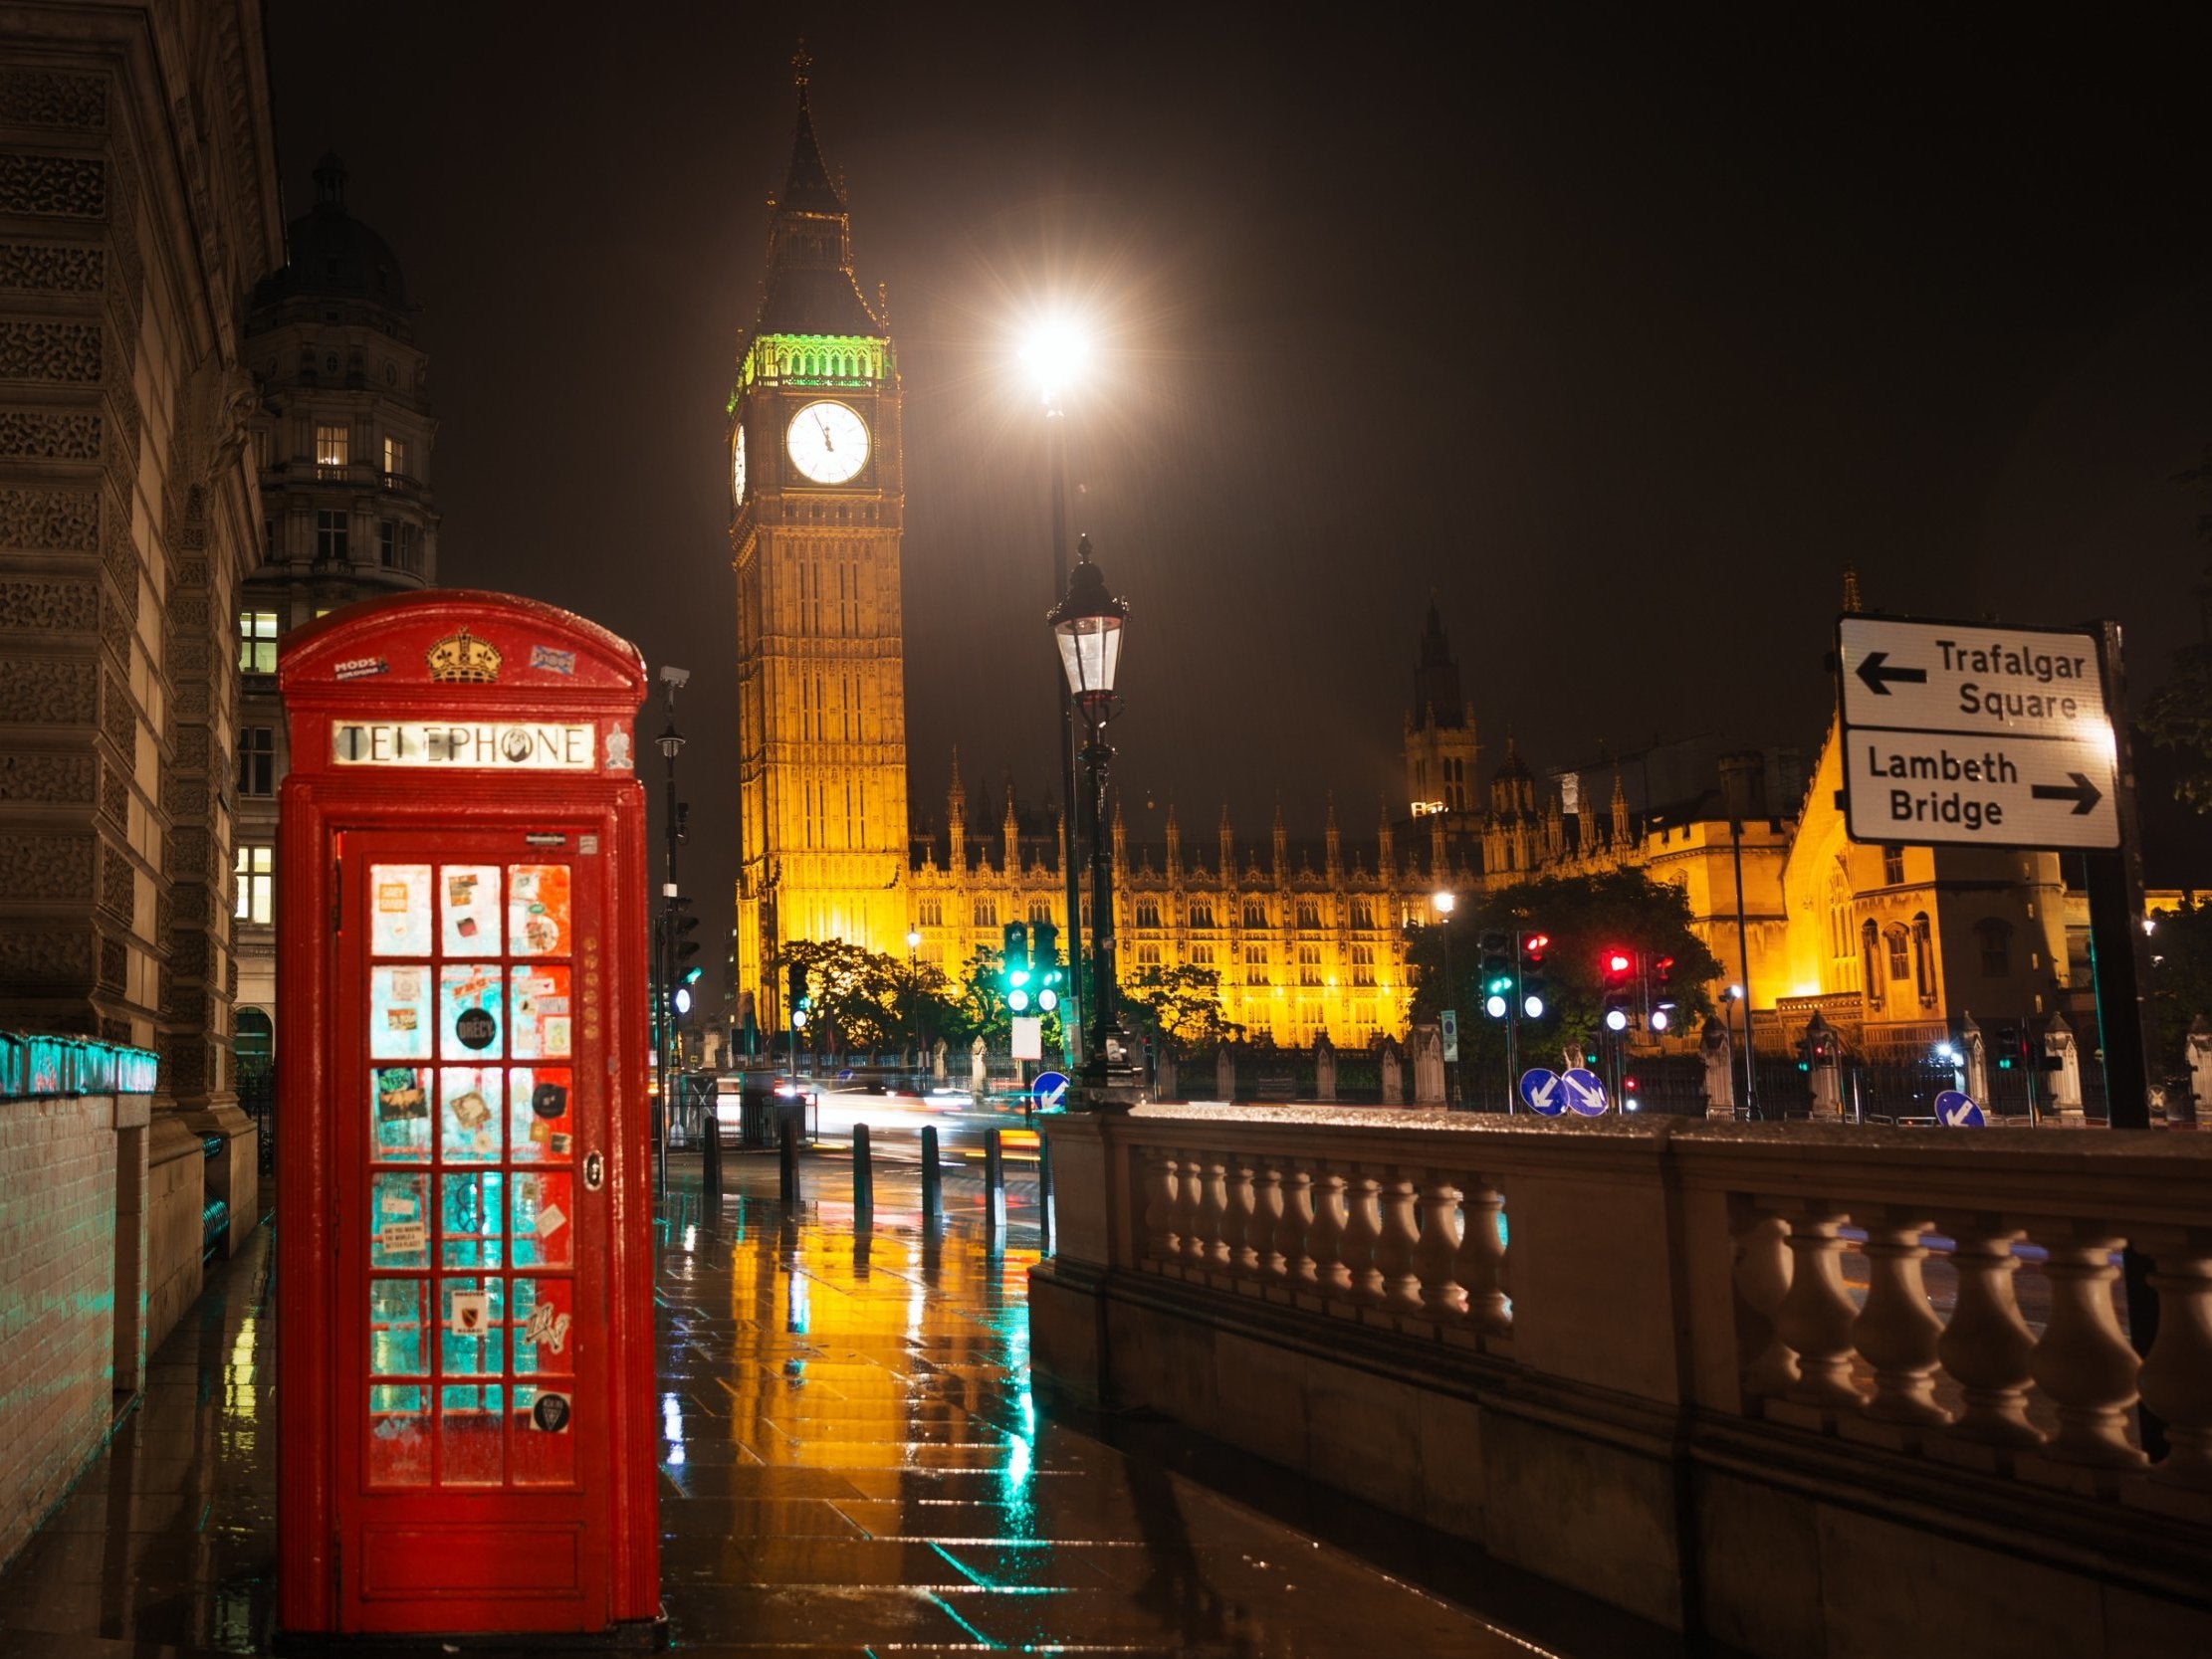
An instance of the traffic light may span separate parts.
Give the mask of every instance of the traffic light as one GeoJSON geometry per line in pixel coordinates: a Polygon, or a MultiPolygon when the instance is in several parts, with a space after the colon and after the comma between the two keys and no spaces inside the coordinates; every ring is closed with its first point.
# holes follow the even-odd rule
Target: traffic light
{"type": "Polygon", "coordinates": [[[1500,1019],[1508,1017],[1514,988],[1513,966],[1508,954],[1509,944],[1508,936],[1503,931],[1486,931],[1479,935],[1480,963],[1480,982],[1483,1008],[1490,1017],[1500,1019]]]}
{"type": "Polygon", "coordinates": [[[1023,922],[1010,922],[1003,925],[1001,977],[1009,1011],[1018,1014],[1026,1012],[1032,996],[1029,987],[1032,973],[1028,928],[1023,922]]]}
{"type": "Polygon", "coordinates": [[[1636,959],[1633,952],[1623,947],[1611,946],[1600,952],[1602,1020],[1606,1028],[1615,1033],[1626,1032],[1631,1022],[1634,996],[1633,987],[1636,959]]]}
{"type": "Polygon", "coordinates": [[[795,962],[788,963],[786,973],[787,995],[790,1023],[794,1026],[802,1026],[807,1023],[810,1001],[807,969],[803,963],[795,962]]]}
{"type": "Polygon", "coordinates": [[[1627,1112],[1638,1112],[1641,1105],[1639,1084],[1637,1078],[1632,1075],[1625,1075],[1622,1079],[1623,1110],[1627,1112]]]}
{"type": "Polygon", "coordinates": [[[670,999],[675,1012],[679,1016],[690,1013],[694,1002],[693,987],[703,975],[703,968],[696,963],[680,971],[670,999]]]}
{"type": "Polygon", "coordinates": [[[1525,1018],[1533,1021],[1543,1018],[1547,1007],[1547,987],[1544,964],[1551,942],[1549,935],[1541,933],[1528,933],[1519,936],[1521,1010],[1525,1018]]]}
{"type": "Polygon", "coordinates": [[[1823,1022],[1809,1025],[1798,1044],[1798,1069],[1802,1072],[1809,1072],[1817,1067],[1829,1067],[1838,1063],[1840,1055],[1836,1033],[1823,1022]]]}
{"type": "Polygon", "coordinates": [[[674,896],[667,901],[668,907],[672,978],[677,976],[690,958],[698,955],[700,944],[690,936],[700,926],[699,918],[692,913],[693,899],[683,896],[674,896]]]}
{"type": "Polygon", "coordinates": [[[1649,1027],[1655,1032],[1662,1032],[1670,1028],[1677,1003],[1670,987],[1670,974],[1675,961],[1671,955],[1659,955],[1652,961],[1649,1027]]]}
{"type": "Polygon", "coordinates": [[[2022,1029],[2019,1025],[2009,1022],[1997,1025],[1994,1030],[1992,1046],[1996,1052],[1998,1065],[2001,1070],[2013,1070],[2025,1052],[2022,1029]]]}
{"type": "Polygon", "coordinates": [[[1059,963],[1056,923],[1044,919],[1030,926],[1031,970],[1036,980],[1035,1005],[1041,1013],[1051,1013],[1058,1007],[1063,976],[1059,963]]]}

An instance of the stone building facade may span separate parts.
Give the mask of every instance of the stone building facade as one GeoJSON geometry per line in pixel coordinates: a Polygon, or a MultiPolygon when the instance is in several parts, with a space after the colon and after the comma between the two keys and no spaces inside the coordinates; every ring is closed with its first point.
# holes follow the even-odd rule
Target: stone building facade
{"type": "Polygon", "coordinates": [[[78,1033],[159,1050],[164,1100],[204,1113],[231,1102],[230,1036],[236,965],[230,921],[237,686],[235,618],[239,586],[257,554],[261,514],[246,441],[255,392],[243,339],[244,302],[256,279],[281,261],[282,232],[259,4],[11,6],[0,46],[0,1025],[78,1033]]]}
{"type": "Polygon", "coordinates": [[[348,603],[436,584],[438,520],[429,480],[437,426],[428,400],[428,358],[414,338],[414,311],[399,263],[383,239],[346,209],[347,169],[331,153],[315,169],[316,204],[288,227],[288,263],[257,286],[246,320],[245,351],[260,394],[250,432],[262,503],[256,565],[240,586],[236,620],[241,697],[235,770],[237,817],[232,908],[238,962],[237,1049],[242,1072],[252,1083],[267,1075],[280,1014],[273,929],[277,790],[291,763],[274,674],[280,635],[348,603]]]}

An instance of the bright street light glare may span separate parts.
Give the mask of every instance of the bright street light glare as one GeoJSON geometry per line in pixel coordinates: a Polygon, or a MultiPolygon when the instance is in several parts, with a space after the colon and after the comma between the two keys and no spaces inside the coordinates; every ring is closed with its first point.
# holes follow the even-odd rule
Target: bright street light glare
{"type": "Polygon", "coordinates": [[[1440,914],[1449,916],[1455,908],[1455,895],[1449,892],[1439,892],[1434,896],[1433,903],[1436,910],[1440,914]]]}
{"type": "Polygon", "coordinates": [[[1081,329],[1063,316],[1037,320],[1028,328],[1020,348],[1020,357],[1030,369],[1047,404],[1053,401],[1057,394],[1077,380],[1090,355],[1090,342],[1081,329]]]}

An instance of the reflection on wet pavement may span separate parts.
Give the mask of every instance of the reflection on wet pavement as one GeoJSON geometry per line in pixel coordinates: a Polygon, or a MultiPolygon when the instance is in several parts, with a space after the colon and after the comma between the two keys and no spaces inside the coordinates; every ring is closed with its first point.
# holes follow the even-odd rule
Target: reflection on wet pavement
{"type": "MultiPolygon", "coordinates": [[[[1511,1601],[1460,1593],[1461,1554],[1386,1519],[1256,1471],[1232,1454],[1178,1446],[1166,1429],[1111,1430],[1117,1445],[1040,1411],[1028,1387],[1025,1292],[1034,1229],[1016,1224],[1006,1248],[990,1248],[973,1191],[948,1186],[952,1221],[922,1229],[911,1175],[881,1178],[872,1232],[854,1236],[842,1165],[810,1166],[807,1200],[790,1216],[776,1200],[774,1166],[742,1160],[718,1209],[703,1205],[694,1175],[679,1165],[660,1226],[663,1589],[676,1647],[701,1654],[1071,1650],[1122,1653],[1501,1655],[1564,1650],[1665,1652],[1674,1644],[1608,1614],[1593,1626],[1542,1588],[1522,1602],[1552,1639],[1509,1634],[1408,1578],[1495,1610],[1511,1601]],[[1391,1559],[1389,1574],[1291,1523],[1391,1559]]],[[[211,1276],[208,1293],[158,1353],[145,1394],[87,1477],[0,1579],[0,1656],[267,1652],[274,1607],[274,1434],[270,1228],[211,1276]]]]}

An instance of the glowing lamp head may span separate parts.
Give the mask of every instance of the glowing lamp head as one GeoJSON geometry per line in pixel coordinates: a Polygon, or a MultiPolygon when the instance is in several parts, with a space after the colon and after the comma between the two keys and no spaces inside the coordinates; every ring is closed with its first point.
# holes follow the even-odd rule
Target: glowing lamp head
{"type": "Polygon", "coordinates": [[[1618,1033],[1626,1030],[1630,1019],[1625,1010],[1616,1008],[1606,1012],[1604,1022],[1608,1029],[1618,1033]]]}
{"type": "Polygon", "coordinates": [[[1078,559],[1061,602],[1046,616],[1055,636],[1072,699],[1094,726],[1103,724],[1111,708],[1127,602],[1111,595],[1095,562],[1087,535],[1079,538],[1078,559]]]}
{"type": "Polygon", "coordinates": [[[917,930],[910,930],[906,936],[906,940],[911,950],[918,949],[923,940],[923,934],[917,930]]]}
{"type": "Polygon", "coordinates": [[[1433,896],[1433,906],[1439,915],[1448,916],[1454,911],[1456,902],[1455,895],[1447,891],[1441,891],[1433,896]]]}
{"type": "Polygon", "coordinates": [[[1038,319],[1028,329],[1019,348],[1020,358],[1033,377],[1047,406],[1055,404],[1061,391],[1078,381],[1091,353],[1090,342],[1084,331],[1068,318],[1055,316],[1038,319]]]}

